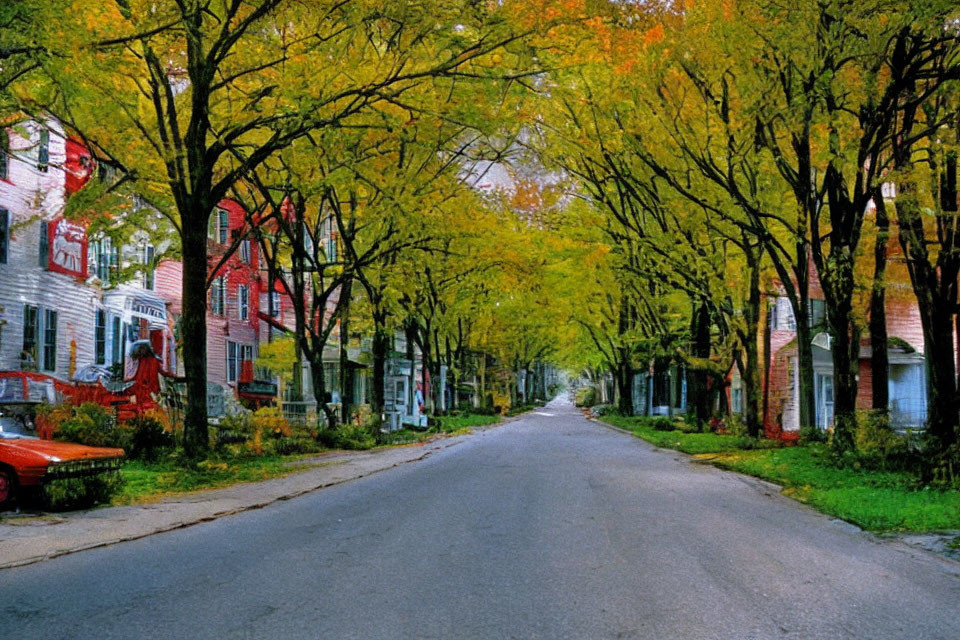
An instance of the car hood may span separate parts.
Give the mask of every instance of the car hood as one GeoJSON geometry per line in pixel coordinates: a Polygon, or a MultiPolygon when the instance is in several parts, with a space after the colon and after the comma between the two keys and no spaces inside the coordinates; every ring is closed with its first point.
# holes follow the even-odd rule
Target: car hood
{"type": "Polygon", "coordinates": [[[16,439],[0,439],[0,447],[11,451],[42,456],[51,462],[56,461],[98,459],[120,457],[124,455],[123,449],[114,448],[94,447],[78,444],[44,440],[31,438],[20,438],[16,439]]]}

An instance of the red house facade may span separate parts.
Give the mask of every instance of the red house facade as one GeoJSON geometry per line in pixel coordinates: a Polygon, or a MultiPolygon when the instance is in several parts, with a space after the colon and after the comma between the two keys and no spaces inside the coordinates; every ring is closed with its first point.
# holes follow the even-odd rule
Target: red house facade
{"type": "MultiPolygon", "coordinates": [[[[253,362],[257,358],[261,327],[261,288],[259,247],[253,238],[243,238],[248,226],[244,209],[234,201],[224,199],[212,213],[208,233],[208,271],[213,277],[208,293],[207,316],[207,374],[209,383],[230,389],[239,398],[253,404],[273,401],[277,390],[272,382],[256,380],[253,362]],[[228,259],[222,259],[234,244],[236,249],[228,259]]],[[[173,314],[178,317],[182,311],[182,262],[164,259],[157,268],[157,290],[168,303],[173,314]]]]}

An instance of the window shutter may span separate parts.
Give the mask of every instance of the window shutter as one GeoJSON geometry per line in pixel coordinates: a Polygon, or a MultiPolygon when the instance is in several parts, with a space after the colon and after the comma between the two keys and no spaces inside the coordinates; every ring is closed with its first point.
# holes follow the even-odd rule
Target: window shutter
{"type": "MultiPolygon", "coordinates": [[[[8,258],[9,236],[9,212],[5,209],[0,209],[0,264],[7,263],[8,258]]],[[[2,150],[0,150],[0,156],[2,156],[2,150]]]]}
{"type": "Polygon", "coordinates": [[[39,266],[44,269],[47,269],[49,265],[49,222],[41,221],[40,226],[39,249],[39,266]]]}
{"type": "Polygon", "coordinates": [[[50,134],[48,129],[41,129],[39,135],[38,154],[37,169],[42,172],[46,172],[49,165],[49,148],[50,134]]]}
{"type": "Polygon", "coordinates": [[[9,175],[9,142],[7,133],[5,127],[0,127],[0,179],[7,180],[9,175]]]}

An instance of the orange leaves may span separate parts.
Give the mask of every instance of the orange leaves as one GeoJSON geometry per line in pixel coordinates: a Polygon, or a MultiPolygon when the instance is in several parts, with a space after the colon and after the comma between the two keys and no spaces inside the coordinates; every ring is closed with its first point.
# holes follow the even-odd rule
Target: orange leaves
{"type": "Polygon", "coordinates": [[[663,25],[658,23],[644,34],[643,40],[645,45],[650,45],[658,43],[665,39],[665,34],[663,25]]]}

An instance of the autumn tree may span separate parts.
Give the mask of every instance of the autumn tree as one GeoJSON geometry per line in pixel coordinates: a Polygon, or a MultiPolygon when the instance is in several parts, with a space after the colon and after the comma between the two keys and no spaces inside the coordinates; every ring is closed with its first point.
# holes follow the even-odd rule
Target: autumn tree
{"type": "Polygon", "coordinates": [[[424,84],[443,86],[458,78],[473,82],[502,72],[477,63],[496,54],[513,61],[510,49],[521,37],[500,19],[496,7],[456,2],[406,4],[376,1],[330,2],[309,5],[281,0],[257,0],[150,2],[119,0],[65,12],[44,1],[30,2],[29,11],[45,27],[38,44],[51,53],[41,72],[13,89],[22,104],[49,111],[82,134],[97,151],[136,179],[130,186],[171,219],[180,236],[184,263],[182,335],[188,384],[185,441],[188,452],[196,455],[207,448],[206,393],[206,345],[207,223],[211,211],[241,179],[295,141],[312,132],[346,129],[376,105],[401,104],[414,88],[424,84]]]}

